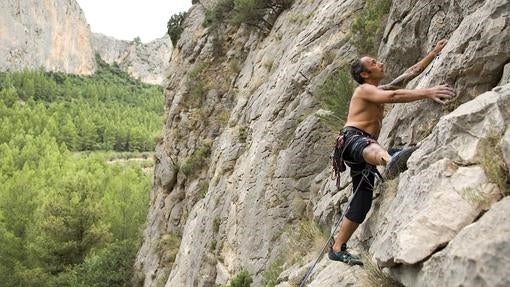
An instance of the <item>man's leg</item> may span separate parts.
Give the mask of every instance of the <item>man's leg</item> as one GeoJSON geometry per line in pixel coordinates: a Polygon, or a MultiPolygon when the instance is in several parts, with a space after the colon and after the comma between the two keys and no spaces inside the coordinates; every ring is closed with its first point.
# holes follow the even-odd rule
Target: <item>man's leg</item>
{"type": "Polygon", "coordinates": [[[385,166],[384,178],[389,180],[394,178],[407,169],[407,161],[412,154],[418,147],[418,146],[407,147],[400,150],[391,155],[377,143],[372,143],[363,150],[362,155],[365,161],[373,165],[381,165],[385,166]]]}
{"type": "Polygon", "coordinates": [[[346,243],[350,238],[359,225],[358,223],[352,221],[345,217],[342,220],[342,222],[339,230],[338,235],[332,248],[334,252],[338,252],[341,250],[341,246],[346,243]]]}
{"type": "Polygon", "coordinates": [[[330,252],[329,257],[331,260],[340,261],[351,265],[356,264],[362,264],[358,257],[350,254],[343,245],[346,244],[359,225],[363,222],[371,206],[373,191],[373,186],[375,177],[372,171],[365,175],[363,172],[366,168],[376,168],[366,166],[366,164],[362,164],[357,166],[351,166],[351,174],[354,194],[348,210],[344,216],[337,236],[330,252]]]}
{"type": "Polygon", "coordinates": [[[389,153],[377,143],[372,143],[369,145],[363,150],[362,155],[365,161],[370,164],[378,166],[379,165],[386,165],[391,159],[391,157],[389,153]]]}

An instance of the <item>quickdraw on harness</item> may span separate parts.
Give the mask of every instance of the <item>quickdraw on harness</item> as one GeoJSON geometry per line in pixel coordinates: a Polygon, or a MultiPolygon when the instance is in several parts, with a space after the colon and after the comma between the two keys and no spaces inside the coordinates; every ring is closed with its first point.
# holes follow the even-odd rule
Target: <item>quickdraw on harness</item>
{"type": "MultiPolygon", "coordinates": [[[[304,277],[301,281],[300,287],[304,287],[313,271],[313,270],[326,252],[334,243],[334,238],[343,219],[349,210],[352,201],[363,181],[369,184],[371,188],[376,187],[371,184],[368,177],[370,173],[374,173],[382,183],[384,181],[382,176],[374,166],[366,165],[366,167],[358,173],[351,171],[353,176],[360,174],[363,176],[362,178],[356,187],[347,203],[343,213],[336,223],[335,226],[317,258],[304,277]]],[[[343,153],[346,147],[350,142],[346,143],[343,135],[341,132],[336,141],[335,148],[332,154],[332,162],[337,189],[340,189],[340,173],[345,171],[346,169],[345,161],[343,159],[343,153]]]]}

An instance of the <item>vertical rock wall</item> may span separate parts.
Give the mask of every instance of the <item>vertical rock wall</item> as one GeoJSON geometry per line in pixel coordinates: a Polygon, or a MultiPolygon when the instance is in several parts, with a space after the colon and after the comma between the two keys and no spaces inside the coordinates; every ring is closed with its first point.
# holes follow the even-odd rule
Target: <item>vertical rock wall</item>
{"type": "MultiPolygon", "coordinates": [[[[207,10],[214,6],[215,1],[202,1],[192,7],[185,22],[185,29],[172,55],[167,93],[167,118],[162,141],[157,145],[155,179],[144,239],[136,263],[136,284],[142,286],[214,286],[224,284],[243,268],[254,277],[254,286],[263,286],[263,274],[285,250],[284,232],[296,228],[301,220],[312,217],[325,226],[331,225],[352,187],[336,192],[329,177],[328,158],[334,135],[319,120],[318,89],[332,72],[357,55],[347,39],[350,25],[364,5],[362,0],[324,1],[296,0],[290,9],[283,12],[267,35],[252,30],[223,25],[216,31],[201,26],[207,10]]],[[[510,254],[500,243],[510,239],[503,219],[494,242],[483,242],[488,250],[472,256],[460,250],[461,245],[476,246],[476,233],[487,229],[494,215],[505,212],[498,201],[507,194],[506,183],[497,180],[500,159],[508,158],[509,85],[494,88],[502,78],[503,68],[510,60],[509,1],[409,1],[392,6],[379,54],[392,78],[417,61],[441,38],[450,38],[439,58],[421,76],[409,84],[409,88],[422,88],[446,82],[454,87],[459,96],[449,106],[441,107],[429,101],[394,105],[385,119],[380,141],[385,146],[420,143],[421,147],[409,161],[410,170],[378,190],[379,195],[367,220],[354,235],[351,246],[367,252],[368,256],[396,280],[409,286],[505,286],[507,276],[510,254]],[[483,255],[494,254],[501,266],[490,272],[485,272],[483,255]],[[454,275],[448,269],[451,264],[477,272],[454,275]],[[484,164],[490,155],[494,164],[484,164]]],[[[309,286],[361,286],[367,271],[323,259],[313,274],[309,286]]],[[[302,266],[298,263],[281,274],[278,286],[291,286],[310,265],[302,266]]]]}
{"type": "Polygon", "coordinates": [[[168,73],[169,63],[172,51],[172,46],[170,38],[168,35],[152,41],[148,43],[139,43],[132,41],[127,41],[119,40],[100,34],[92,33],[92,43],[94,51],[108,64],[117,63],[121,69],[125,71],[134,78],[150,84],[163,85],[165,78],[168,73]]]}
{"type": "Polygon", "coordinates": [[[95,69],[95,64],[92,47],[90,41],[90,30],[83,13],[76,1],[72,0],[26,0],[22,1],[12,0],[2,0],[0,4],[0,71],[12,71],[26,69],[42,69],[50,71],[59,71],[76,74],[91,74],[95,69]]]}

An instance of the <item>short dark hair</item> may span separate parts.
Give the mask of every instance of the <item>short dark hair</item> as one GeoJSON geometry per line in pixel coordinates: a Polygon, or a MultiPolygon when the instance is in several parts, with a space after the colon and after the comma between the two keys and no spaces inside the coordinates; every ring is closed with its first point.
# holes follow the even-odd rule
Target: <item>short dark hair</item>
{"type": "Polygon", "coordinates": [[[354,80],[360,84],[363,84],[364,80],[361,75],[362,72],[365,72],[365,68],[361,60],[362,59],[357,59],[351,63],[351,74],[354,80]]]}

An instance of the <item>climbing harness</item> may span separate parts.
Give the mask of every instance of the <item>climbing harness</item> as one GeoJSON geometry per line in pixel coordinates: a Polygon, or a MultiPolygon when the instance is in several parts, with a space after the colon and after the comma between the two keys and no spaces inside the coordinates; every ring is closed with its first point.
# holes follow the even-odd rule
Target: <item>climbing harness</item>
{"type": "Polygon", "coordinates": [[[307,281],[313,270],[322,258],[326,251],[328,247],[331,248],[333,241],[334,243],[334,238],[339,227],[343,219],[349,210],[350,209],[350,205],[358,190],[364,180],[366,180],[369,185],[374,188],[376,184],[372,185],[368,178],[371,171],[379,178],[380,182],[384,181],[382,176],[376,168],[372,166],[368,165],[361,171],[363,177],[360,181],[357,186],[354,190],[353,193],[346,206],[347,206],[339,219],[336,223],[334,228],[325,244],[320,253],[314,262],[314,263],[309,269],[305,276],[301,282],[300,287],[304,287],[307,281]]]}
{"type": "MultiPolygon", "coordinates": [[[[340,181],[340,174],[346,170],[345,162],[352,164],[356,164],[357,163],[344,160],[343,155],[346,147],[350,145],[355,139],[351,137],[346,143],[343,133],[340,133],[337,138],[335,143],[335,147],[330,157],[332,164],[333,171],[332,176],[336,181],[337,192],[342,189],[340,181]]],[[[376,141],[370,138],[371,139],[367,139],[367,145],[372,143],[376,143],[376,141]]]]}

